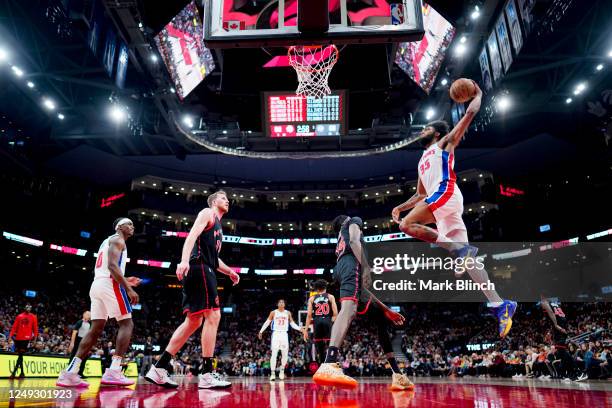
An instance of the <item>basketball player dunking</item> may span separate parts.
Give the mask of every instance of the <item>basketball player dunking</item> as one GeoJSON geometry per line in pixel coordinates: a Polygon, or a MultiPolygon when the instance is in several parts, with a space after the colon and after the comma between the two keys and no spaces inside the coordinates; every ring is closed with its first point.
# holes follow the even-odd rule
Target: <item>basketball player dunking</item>
{"type": "MultiPolygon", "coordinates": [[[[410,199],[393,209],[392,218],[398,224],[401,231],[413,237],[439,246],[448,250],[456,257],[475,257],[478,251],[476,247],[469,245],[466,227],[462,219],[463,207],[463,197],[457,185],[454,170],[454,152],[481,106],[482,91],[475,82],[476,94],[467,109],[466,113],[450,132],[448,124],[443,121],[435,121],[425,126],[421,133],[420,138],[425,150],[418,164],[418,180],[417,191],[410,199]],[[400,212],[411,210],[404,218],[400,220],[400,212]],[[425,225],[436,223],[437,230],[425,225]]],[[[498,320],[499,336],[504,337],[509,332],[517,305],[516,302],[502,299],[495,290],[483,290],[484,294],[495,309],[498,320]]],[[[475,282],[482,284],[489,281],[487,271],[481,268],[468,269],[468,273],[475,282]]]]}
{"type": "Polygon", "coordinates": [[[279,379],[284,380],[285,376],[284,372],[288,359],[289,344],[288,335],[288,330],[289,326],[294,329],[301,332],[303,330],[294,321],[290,312],[285,309],[285,301],[281,298],[277,304],[278,308],[270,313],[267,319],[264,323],[258,334],[258,338],[261,339],[264,332],[270,324],[272,324],[271,351],[271,358],[270,365],[271,373],[270,380],[273,381],[276,379],[276,366],[278,351],[281,350],[281,366],[279,370],[279,379]]]}
{"type": "Polygon", "coordinates": [[[303,330],[304,339],[308,341],[308,330],[312,322],[313,325],[313,341],[316,352],[316,360],[319,365],[323,363],[325,356],[326,346],[330,339],[332,324],[335,320],[338,314],[337,304],[334,296],[326,292],[327,284],[325,280],[321,279],[313,282],[313,288],[317,292],[308,299],[307,308],[307,316],[305,326],[303,330]]]}
{"type": "Polygon", "coordinates": [[[185,320],[176,330],[157,363],[150,368],[145,378],[149,382],[168,388],[175,388],[179,385],[169,378],[168,370],[172,356],[176,355],[190,337],[204,322],[201,339],[203,363],[199,375],[199,388],[223,388],[231,386],[231,382],[223,381],[218,374],[213,372],[213,356],[219,323],[221,318],[219,300],[217,292],[217,281],[215,273],[217,271],[229,276],[235,286],[239,281],[239,275],[226,265],[219,257],[222,241],[222,228],[221,219],[229,211],[229,201],[225,192],[220,190],[210,195],[207,200],[209,207],[199,213],[183,245],[181,262],[177,267],[176,275],[183,284],[183,312],[186,316],[185,320]]]}
{"type": "Polygon", "coordinates": [[[333,222],[334,231],[338,234],[338,243],[336,249],[337,263],[333,270],[334,279],[340,284],[340,295],[341,309],[332,326],[329,346],[324,362],[313,376],[314,382],[320,385],[334,385],[352,387],[357,387],[357,381],[344,373],[338,362],[340,349],[352,321],[357,314],[357,306],[362,294],[367,295],[368,300],[364,310],[358,314],[368,314],[377,327],[380,343],[393,372],[391,390],[409,390],[415,387],[406,376],[402,374],[394,358],[391,341],[387,328],[387,320],[391,320],[394,324],[399,325],[403,324],[405,320],[401,315],[390,310],[369,291],[370,281],[370,269],[365,251],[365,244],[362,231],[363,222],[361,218],[342,215],[335,218],[333,222]],[[369,309],[370,304],[375,305],[369,309]]]}
{"type": "Polygon", "coordinates": [[[62,371],[57,381],[57,386],[70,387],[88,387],[88,383],[80,378],[79,373],[81,364],[86,358],[102,333],[108,318],[115,318],[119,326],[116,342],[115,353],[112,358],[111,366],[106,370],[100,384],[129,386],[135,383],[124,376],[121,365],[123,358],[128,349],[133,329],[131,304],[137,304],[140,298],[132,288],[140,283],[140,279],[136,277],[124,277],[127,260],[126,240],[134,235],[134,224],[129,218],[123,218],[115,221],[113,225],[116,233],[104,240],[99,249],[95,267],[95,277],[90,289],[91,305],[91,327],[78,346],[78,350],[70,362],[66,370],[62,371]]]}

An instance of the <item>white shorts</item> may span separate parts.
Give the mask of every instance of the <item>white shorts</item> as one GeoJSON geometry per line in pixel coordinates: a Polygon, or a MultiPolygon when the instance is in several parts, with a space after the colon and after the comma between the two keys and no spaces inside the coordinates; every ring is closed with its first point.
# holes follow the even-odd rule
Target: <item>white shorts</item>
{"type": "Polygon", "coordinates": [[[287,332],[285,332],[273,331],[271,339],[271,343],[272,349],[276,349],[284,351],[288,351],[289,347],[288,335],[287,332]]]}
{"type": "Polygon", "coordinates": [[[450,241],[460,243],[468,243],[467,229],[462,219],[463,209],[463,196],[459,190],[455,189],[449,197],[442,197],[443,203],[439,200],[428,204],[436,220],[436,225],[438,232],[450,241]]]}
{"type": "Polygon", "coordinates": [[[132,308],[125,289],[118,284],[113,278],[99,278],[94,280],[90,288],[91,308],[91,320],[106,320],[110,318],[114,318],[118,321],[126,319],[131,317],[132,308]]]}

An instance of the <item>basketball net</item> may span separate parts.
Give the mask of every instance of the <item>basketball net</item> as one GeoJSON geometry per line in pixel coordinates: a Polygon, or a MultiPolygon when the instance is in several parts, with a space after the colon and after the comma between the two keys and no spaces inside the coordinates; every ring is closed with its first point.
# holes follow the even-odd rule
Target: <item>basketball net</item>
{"type": "Polygon", "coordinates": [[[321,99],[325,96],[330,94],[331,90],[328,83],[329,76],[339,57],[339,51],[335,45],[328,45],[326,46],[290,46],[288,53],[289,63],[296,71],[299,85],[296,91],[296,95],[321,99]]]}

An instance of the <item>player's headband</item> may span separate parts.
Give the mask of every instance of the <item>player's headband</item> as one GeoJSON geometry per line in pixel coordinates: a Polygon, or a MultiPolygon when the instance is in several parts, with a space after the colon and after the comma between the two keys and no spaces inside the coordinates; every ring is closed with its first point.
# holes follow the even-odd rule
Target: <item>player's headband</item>
{"type": "Polygon", "coordinates": [[[124,218],[120,220],[119,220],[116,225],[116,229],[117,229],[122,225],[129,223],[133,223],[131,222],[133,221],[128,218],[124,218]]]}

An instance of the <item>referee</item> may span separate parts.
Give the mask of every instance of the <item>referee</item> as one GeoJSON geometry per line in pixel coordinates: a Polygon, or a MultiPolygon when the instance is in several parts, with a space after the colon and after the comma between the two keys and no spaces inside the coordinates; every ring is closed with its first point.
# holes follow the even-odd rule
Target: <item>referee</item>
{"type": "MultiPolygon", "coordinates": [[[[70,362],[74,358],[79,347],[79,345],[82,340],[87,334],[91,327],[91,316],[90,311],[85,311],[83,314],[82,319],[76,322],[73,326],[71,341],[68,350],[70,354],[69,360],[70,362]]],[[[82,378],[84,377],[84,371],[86,363],[87,357],[82,361],[78,375],[82,378]]]]}

